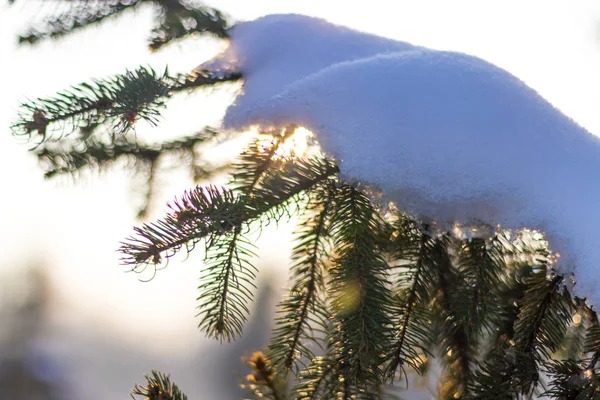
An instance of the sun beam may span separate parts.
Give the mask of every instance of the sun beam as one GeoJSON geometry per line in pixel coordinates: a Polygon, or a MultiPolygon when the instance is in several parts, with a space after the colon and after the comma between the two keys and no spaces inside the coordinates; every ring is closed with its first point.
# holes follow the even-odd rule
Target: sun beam
{"type": "Polygon", "coordinates": [[[283,137],[272,159],[284,161],[292,161],[299,158],[304,158],[316,155],[321,154],[321,149],[312,132],[304,127],[287,127],[287,128],[275,131],[273,130],[263,130],[259,131],[256,127],[254,131],[257,133],[257,145],[261,151],[266,152],[270,151],[275,144],[275,140],[278,136],[283,137]],[[291,135],[288,133],[290,129],[294,129],[291,135]]]}

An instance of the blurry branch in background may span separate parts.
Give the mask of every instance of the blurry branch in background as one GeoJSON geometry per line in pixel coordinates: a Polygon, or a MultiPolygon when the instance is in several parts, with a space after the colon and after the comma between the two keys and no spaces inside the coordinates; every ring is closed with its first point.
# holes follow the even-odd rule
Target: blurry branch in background
{"type": "Polygon", "coordinates": [[[27,32],[19,36],[19,43],[23,43],[34,44],[45,38],[58,38],[84,27],[103,21],[139,4],[141,0],[134,1],[120,1],[116,2],[104,1],[63,1],[67,9],[58,15],[54,16],[50,16],[31,25],[27,32]]]}
{"type": "Polygon", "coordinates": [[[182,392],[176,384],[172,383],[169,376],[157,371],[152,371],[150,376],[146,375],[145,376],[147,382],[145,386],[136,384],[131,394],[132,399],[156,400],[188,400],[187,396],[182,392]],[[137,396],[142,396],[141,399],[137,396]]]}
{"type": "Polygon", "coordinates": [[[157,1],[157,3],[161,10],[159,18],[161,22],[160,26],[153,30],[149,45],[150,49],[154,51],[169,43],[173,40],[182,38],[193,33],[209,33],[219,38],[224,39],[229,37],[227,30],[228,26],[228,21],[218,10],[204,6],[200,6],[199,2],[170,0],[157,1]]]}
{"type": "MultiPolygon", "coordinates": [[[[158,24],[152,31],[149,41],[150,50],[156,50],[174,40],[196,33],[208,33],[220,38],[227,38],[229,24],[225,16],[218,10],[207,7],[196,1],[160,0],[115,0],[111,1],[101,0],[83,0],[77,1],[64,0],[52,2],[61,9],[57,15],[49,15],[31,25],[26,33],[19,36],[19,43],[36,44],[42,40],[50,38],[56,39],[76,31],[123,14],[127,10],[135,10],[139,6],[148,4],[154,7],[158,24]]],[[[11,4],[15,0],[9,0],[11,4]]]]}
{"type": "MultiPolygon", "coordinates": [[[[244,363],[250,368],[251,372],[245,377],[244,382],[241,386],[248,391],[252,399],[260,399],[287,400],[287,380],[284,374],[283,377],[278,374],[268,358],[261,351],[256,351],[247,359],[243,359],[244,363]]],[[[187,400],[188,398],[179,388],[176,384],[171,381],[170,376],[153,370],[150,376],[145,375],[146,383],[145,385],[136,384],[131,394],[132,399],[137,400],[187,400]]]]}
{"type": "MultiPolygon", "coordinates": [[[[48,145],[38,147],[35,152],[45,172],[45,177],[50,178],[59,174],[74,173],[84,168],[103,168],[120,159],[129,157],[139,162],[155,163],[162,154],[176,153],[179,158],[186,156],[192,159],[198,145],[207,143],[219,133],[208,128],[196,134],[181,139],[154,145],[139,144],[128,140],[120,140],[110,143],[88,140],[82,148],[69,148],[65,149],[61,147],[48,145]]],[[[209,176],[208,172],[203,174],[197,169],[196,176],[200,179],[209,176]]]]}
{"type": "Polygon", "coordinates": [[[65,173],[75,174],[85,167],[103,167],[125,157],[135,160],[135,169],[147,178],[146,200],[139,212],[139,217],[144,217],[153,194],[153,185],[160,155],[179,153],[181,161],[187,161],[196,182],[223,171],[223,166],[211,166],[198,157],[197,146],[213,138],[227,138],[209,127],[194,135],[152,146],[141,143],[135,133],[136,122],[144,121],[153,126],[157,124],[168,99],[177,93],[239,80],[241,75],[236,74],[214,77],[202,71],[186,74],[169,75],[167,69],[161,75],[149,68],[141,67],[136,70],[107,79],[76,85],[52,98],[42,98],[22,104],[17,119],[12,126],[13,135],[24,138],[33,145],[33,150],[45,171],[46,178],[65,173]]]}
{"type": "MultiPolygon", "coordinates": [[[[193,177],[196,182],[222,172],[227,166],[213,166],[199,158],[197,145],[206,142],[209,136],[218,139],[228,138],[206,127],[198,134],[165,143],[149,146],[138,140],[135,130],[136,123],[142,121],[152,126],[157,125],[169,99],[178,93],[239,81],[242,76],[236,72],[214,75],[206,71],[196,70],[190,73],[170,74],[168,69],[158,72],[151,68],[141,66],[136,69],[107,79],[97,79],[75,85],[49,98],[40,98],[24,102],[12,126],[13,135],[23,138],[31,144],[48,178],[65,173],[73,174],[88,166],[102,168],[122,158],[134,160],[134,169],[146,178],[145,201],[138,213],[139,217],[145,217],[154,192],[154,184],[161,154],[178,153],[190,167],[193,177]]],[[[194,33],[209,34],[226,40],[229,23],[219,11],[205,6],[196,1],[156,0],[100,1],[96,0],[64,1],[45,1],[48,6],[53,5],[56,13],[47,15],[32,26],[27,34],[21,36],[20,42],[33,44],[47,38],[57,38],[144,5],[154,6],[159,24],[152,32],[150,48],[155,50],[166,44],[194,33]]]]}
{"type": "Polygon", "coordinates": [[[258,351],[253,353],[251,357],[245,361],[252,373],[246,376],[246,382],[241,386],[247,389],[252,394],[254,399],[261,399],[284,400],[289,398],[284,394],[287,392],[285,374],[283,380],[277,372],[269,360],[262,352],[258,351]]]}
{"type": "Polygon", "coordinates": [[[171,159],[179,165],[188,169],[194,182],[208,179],[230,168],[228,164],[220,165],[214,165],[203,162],[201,157],[207,144],[214,143],[212,139],[219,135],[217,131],[207,128],[205,130],[184,138],[154,145],[147,145],[135,142],[127,138],[119,138],[110,143],[105,143],[99,140],[89,139],[84,142],[76,141],[69,144],[66,140],[56,143],[51,142],[38,146],[34,151],[47,179],[58,175],[67,174],[74,175],[85,170],[105,170],[117,161],[126,160],[135,177],[144,177],[138,180],[139,184],[145,187],[145,200],[138,212],[138,218],[144,218],[151,204],[155,189],[154,184],[159,171],[159,163],[162,158],[172,155],[171,159]]]}
{"type": "Polygon", "coordinates": [[[48,344],[48,333],[52,330],[50,320],[51,310],[54,297],[54,288],[49,277],[49,269],[41,261],[26,265],[22,265],[10,272],[10,268],[0,268],[0,317],[2,324],[0,331],[0,398],[26,400],[40,399],[49,400],[64,400],[68,398],[68,385],[72,384],[70,375],[64,370],[62,362],[50,346],[40,346],[40,343],[48,344]]]}

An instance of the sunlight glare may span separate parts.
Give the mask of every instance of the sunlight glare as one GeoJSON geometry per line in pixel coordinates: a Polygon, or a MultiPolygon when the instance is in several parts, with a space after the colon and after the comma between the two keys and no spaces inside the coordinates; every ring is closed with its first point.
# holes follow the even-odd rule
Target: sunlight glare
{"type": "MultiPolygon", "coordinates": [[[[280,130],[279,136],[283,137],[283,141],[279,145],[273,157],[274,160],[291,161],[301,158],[305,158],[321,154],[321,149],[312,132],[304,127],[296,127],[291,135],[286,138],[286,131],[290,127],[280,130]]],[[[265,130],[260,131],[255,127],[254,129],[257,134],[257,145],[262,152],[269,152],[275,144],[276,133],[272,130],[265,131],[265,130]]]]}

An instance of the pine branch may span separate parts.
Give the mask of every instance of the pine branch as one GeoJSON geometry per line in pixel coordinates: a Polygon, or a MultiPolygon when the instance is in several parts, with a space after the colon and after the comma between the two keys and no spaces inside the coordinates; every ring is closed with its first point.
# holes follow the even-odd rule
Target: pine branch
{"type": "Polygon", "coordinates": [[[524,238],[520,235],[512,239],[510,232],[497,232],[492,243],[493,247],[492,251],[498,256],[499,260],[505,267],[500,275],[496,285],[491,290],[490,297],[499,299],[492,308],[494,312],[488,318],[495,331],[489,341],[496,347],[500,348],[513,338],[515,325],[518,318],[519,310],[518,305],[524,295],[527,288],[526,283],[533,274],[533,266],[537,259],[544,259],[546,255],[545,245],[532,247],[524,244],[524,238]]]}
{"type": "Polygon", "coordinates": [[[340,385],[341,381],[339,374],[339,365],[327,356],[318,356],[313,359],[308,367],[301,372],[299,382],[293,391],[298,396],[298,400],[314,400],[327,398],[327,393],[335,394],[338,390],[331,390],[332,383],[336,387],[340,385]]]}
{"type": "Polygon", "coordinates": [[[440,385],[440,393],[441,397],[466,396],[472,386],[471,381],[474,377],[474,366],[477,361],[476,357],[480,349],[480,341],[489,339],[482,334],[495,332],[501,319],[502,311],[496,289],[502,286],[506,267],[502,259],[497,242],[486,243],[483,239],[473,239],[465,241],[457,241],[448,237],[443,241],[438,241],[433,256],[433,263],[437,265],[438,277],[435,316],[439,323],[441,338],[441,348],[445,365],[445,375],[440,385]],[[449,253],[456,254],[456,261],[451,261],[449,253]]]}
{"type": "Polygon", "coordinates": [[[136,399],[136,396],[143,396],[144,399],[151,400],[187,400],[187,396],[173,383],[170,380],[170,376],[161,373],[157,371],[152,371],[151,376],[145,375],[147,382],[147,386],[142,386],[137,383],[131,394],[132,399],[136,399]]]}
{"type": "Polygon", "coordinates": [[[142,162],[150,162],[167,153],[192,153],[196,145],[206,142],[218,135],[217,131],[208,128],[196,134],[180,139],[155,145],[144,145],[125,139],[112,142],[107,144],[96,140],[88,140],[83,142],[75,141],[75,145],[68,149],[64,149],[58,146],[53,146],[49,143],[37,148],[35,152],[45,172],[45,177],[50,178],[56,175],[68,173],[74,173],[84,168],[96,168],[101,169],[123,158],[130,158],[142,162]],[[83,150],[76,147],[81,144],[85,144],[83,150]]]}
{"type": "Polygon", "coordinates": [[[285,391],[282,387],[282,381],[273,367],[271,361],[260,351],[252,354],[252,356],[245,362],[251,369],[253,373],[246,377],[248,384],[243,385],[242,387],[248,388],[257,399],[285,400],[288,396],[285,396],[285,391]]]}
{"type": "Polygon", "coordinates": [[[311,363],[300,375],[300,381],[293,392],[301,399],[376,399],[381,392],[383,382],[381,364],[388,345],[391,320],[385,312],[390,310],[391,293],[386,285],[390,283],[385,279],[387,266],[379,250],[382,231],[388,228],[366,197],[352,187],[344,185],[336,191],[336,197],[332,204],[331,219],[333,223],[331,231],[334,239],[333,247],[337,253],[330,263],[328,288],[333,299],[330,309],[334,312],[326,329],[326,345],[325,354],[314,358],[311,363]]]}
{"type": "Polygon", "coordinates": [[[242,79],[242,74],[238,72],[230,72],[223,74],[213,74],[212,72],[205,70],[196,70],[188,74],[178,74],[171,77],[170,80],[172,84],[171,88],[172,92],[177,92],[188,91],[203,87],[213,86],[221,83],[234,82],[238,81],[242,79]]]}
{"type": "Polygon", "coordinates": [[[432,272],[426,267],[431,264],[424,261],[434,242],[428,235],[421,233],[411,221],[405,218],[400,218],[396,224],[398,235],[395,241],[397,250],[395,256],[401,259],[409,260],[409,264],[403,263],[397,267],[400,271],[398,283],[398,293],[394,302],[395,307],[393,314],[399,316],[399,321],[395,336],[396,341],[390,350],[385,374],[387,379],[393,380],[397,370],[408,379],[404,365],[408,365],[419,373],[424,373],[424,365],[423,360],[428,352],[426,345],[432,342],[432,335],[429,325],[430,316],[427,310],[433,278],[432,272]]]}
{"type": "Polygon", "coordinates": [[[121,260],[126,264],[138,266],[148,263],[160,263],[163,254],[169,257],[185,246],[189,252],[198,241],[213,234],[218,235],[232,230],[236,227],[250,222],[264,215],[270,218],[276,218],[282,214],[282,209],[287,201],[293,201],[296,196],[338,172],[337,167],[329,161],[319,158],[291,164],[271,176],[268,184],[248,198],[228,190],[219,190],[213,187],[203,188],[199,187],[184,194],[180,200],[176,199],[171,207],[174,212],[162,220],[134,228],[137,237],[131,237],[121,244],[120,251],[124,256],[121,260]]]}
{"type": "Polygon", "coordinates": [[[464,304],[469,307],[458,314],[464,318],[462,323],[465,327],[465,332],[470,341],[482,334],[482,330],[492,331],[495,327],[495,321],[499,321],[501,310],[499,306],[500,300],[495,289],[501,285],[506,266],[502,259],[497,239],[487,243],[484,239],[475,238],[467,241],[463,241],[458,256],[459,280],[461,287],[458,291],[462,293],[469,293],[470,304],[466,302],[457,302],[458,305],[464,304]]]}
{"type": "Polygon", "coordinates": [[[588,316],[590,326],[587,330],[587,333],[583,345],[583,349],[582,349],[584,353],[593,353],[592,361],[590,363],[589,368],[595,368],[597,362],[600,358],[600,324],[598,320],[597,313],[588,308],[585,304],[585,300],[580,299],[576,299],[578,303],[583,305],[586,309],[586,313],[588,316]]]}
{"type": "Polygon", "coordinates": [[[568,324],[572,321],[571,301],[566,290],[559,293],[562,276],[553,276],[548,281],[546,266],[542,264],[534,269],[534,273],[527,279],[525,292],[523,298],[519,300],[519,307],[520,311],[515,326],[514,337],[488,359],[480,369],[470,389],[473,394],[472,398],[486,399],[502,391],[509,393],[529,395],[537,387],[539,380],[539,368],[558,348],[563,341],[568,324]]]}
{"type": "MultiPolygon", "coordinates": [[[[564,355],[567,359],[579,362],[584,358],[586,353],[585,349],[586,339],[590,329],[592,327],[593,311],[582,301],[576,298],[572,298],[574,314],[565,335],[563,343],[560,345],[559,356],[564,355]]],[[[555,359],[558,355],[554,355],[555,359]]]]}
{"type": "Polygon", "coordinates": [[[87,139],[100,126],[106,123],[110,124],[117,135],[124,136],[134,125],[136,121],[143,120],[154,126],[159,122],[160,112],[166,105],[166,100],[176,92],[241,79],[239,74],[215,77],[208,76],[204,73],[170,76],[167,69],[160,75],[151,68],[141,67],[136,70],[104,80],[95,80],[91,83],[82,83],[51,98],[43,98],[23,104],[17,120],[12,126],[13,134],[31,140],[35,139],[40,144],[49,140],[58,140],[63,136],[78,131],[81,139],[87,139]]]}
{"type": "Polygon", "coordinates": [[[19,43],[33,45],[47,39],[58,39],[87,27],[96,25],[105,20],[122,15],[124,11],[137,8],[142,3],[153,5],[159,10],[155,20],[159,21],[159,25],[152,30],[149,47],[154,51],[175,40],[183,38],[192,34],[202,34],[207,33],[224,40],[229,37],[228,29],[230,24],[226,17],[217,9],[207,7],[195,1],[161,0],[130,0],[124,1],[88,0],[70,1],[62,1],[68,8],[60,14],[46,17],[42,20],[33,23],[25,34],[19,36],[19,43]]]}
{"type": "Polygon", "coordinates": [[[112,1],[98,0],[96,1],[88,0],[86,1],[66,1],[62,3],[70,3],[68,11],[53,17],[49,17],[45,20],[37,23],[30,27],[27,32],[19,37],[19,43],[36,44],[41,40],[50,38],[56,39],[85,27],[93,25],[120,14],[127,9],[133,9],[144,0],[112,1]]]}
{"type": "Polygon", "coordinates": [[[160,17],[161,22],[160,26],[153,29],[149,47],[154,51],[159,49],[164,45],[176,40],[195,33],[210,33],[218,38],[225,39],[229,38],[228,27],[229,23],[223,14],[218,10],[204,6],[196,5],[190,2],[182,2],[174,0],[162,0],[158,2],[162,7],[162,11],[160,17]]]}
{"type": "Polygon", "coordinates": [[[388,351],[392,322],[390,316],[391,293],[388,280],[388,267],[378,247],[379,236],[384,222],[365,196],[353,187],[344,185],[337,190],[332,217],[332,232],[336,254],[331,263],[329,289],[331,293],[336,330],[334,340],[336,351],[336,363],[340,364],[344,386],[344,392],[349,395],[380,384],[382,357],[388,351]]]}
{"type": "Polygon", "coordinates": [[[214,233],[223,234],[248,221],[241,199],[230,190],[208,186],[186,191],[180,199],[175,199],[170,208],[174,211],[162,220],[152,223],[144,224],[141,228],[135,226],[134,230],[138,237],[133,236],[123,242],[119,250],[123,255],[122,262],[127,265],[132,265],[134,270],[147,263],[160,264],[165,254],[168,258],[185,245],[189,253],[200,239],[205,238],[214,233]]]}
{"type": "Polygon", "coordinates": [[[325,320],[323,306],[319,304],[319,293],[324,291],[323,273],[326,268],[325,262],[328,254],[329,220],[333,187],[329,185],[322,185],[310,193],[311,199],[306,208],[308,214],[300,224],[301,230],[297,235],[294,251],[292,258],[295,262],[292,268],[294,283],[286,299],[280,303],[279,308],[280,315],[276,320],[278,325],[273,333],[270,348],[275,365],[279,365],[286,372],[294,368],[298,371],[296,361],[303,358],[310,359],[314,357],[312,351],[304,344],[315,334],[310,322],[317,323],[325,320]]]}
{"type": "Polygon", "coordinates": [[[566,289],[562,295],[559,291],[563,277],[558,275],[548,280],[545,267],[541,269],[530,278],[527,284],[528,288],[520,304],[520,313],[515,328],[515,334],[514,339],[518,350],[524,353],[531,353],[537,362],[550,358],[551,354],[556,351],[563,339],[572,314],[571,303],[566,289]]]}
{"type": "Polygon", "coordinates": [[[551,360],[546,365],[544,369],[549,379],[549,388],[541,395],[556,399],[595,400],[600,396],[600,378],[597,371],[592,368],[587,368],[583,365],[573,360],[551,360]]]}
{"type": "MultiPolygon", "coordinates": [[[[247,259],[255,254],[246,249],[242,245],[250,246],[250,242],[242,237],[242,225],[234,227],[233,233],[224,236],[209,238],[206,255],[207,267],[204,273],[203,282],[199,287],[200,295],[199,315],[203,315],[198,327],[209,335],[221,340],[225,338],[230,341],[241,334],[249,312],[246,304],[252,301],[252,293],[245,284],[254,287],[253,281],[256,269],[247,259]],[[210,249],[216,249],[215,254],[211,254],[210,249]],[[239,271],[236,276],[236,266],[239,271]]],[[[262,175],[267,171],[275,150],[272,150],[266,159],[261,159],[255,168],[248,168],[248,173],[253,177],[249,183],[241,186],[237,189],[246,197],[252,196],[262,175]]]]}
{"type": "Polygon", "coordinates": [[[198,314],[201,318],[198,326],[209,337],[213,337],[221,341],[225,339],[229,342],[240,336],[249,313],[248,305],[253,297],[249,287],[255,288],[254,281],[256,268],[249,262],[249,258],[257,255],[251,250],[253,246],[251,242],[244,237],[241,231],[241,227],[237,227],[229,234],[220,236],[211,241],[207,248],[203,276],[198,289],[200,293],[199,298],[198,314]]]}
{"type": "Polygon", "coordinates": [[[474,372],[472,378],[468,384],[468,390],[464,398],[472,400],[486,400],[490,399],[507,400],[512,400],[519,397],[523,385],[523,381],[531,381],[532,378],[523,373],[517,373],[517,367],[522,371],[530,371],[532,362],[530,355],[524,355],[515,351],[513,346],[506,343],[504,345],[498,346],[489,354],[485,358],[474,372]]]}
{"type": "Polygon", "coordinates": [[[433,312],[440,342],[439,347],[442,353],[442,358],[445,368],[443,377],[439,389],[441,397],[446,398],[463,395],[469,383],[472,373],[472,365],[476,350],[476,342],[467,336],[467,328],[464,321],[468,320],[471,312],[469,296],[464,293],[459,291],[460,287],[459,272],[454,265],[450,252],[460,245],[456,240],[447,234],[436,240],[427,258],[436,273],[436,281],[433,290],[433,312]],[[467,317],[461,315],[466,312],[467,317]]]}
{"type": "Polygon", "coordinates": [[[232,184],[236,186],[236,190],[250,192],[254,190],[265,176],[266,172],[276,163],[275,157],[281,145],[296,132],[294,127],[289,127],[281,132],[265,132],[251,142],[246,149],[240,156],[238,161],[235,165],[236,170],[232,177],[232,184]],[[261,136],[271,139],[268,145],[263,144],[264,140],[261,140],[261,136]]]}
{"type": "Polygon", "coordinates": [[[246,305],[253,297],[248,288],[254,277],[254,268],[247,259],[254,254],[248,250],[249,242],[243,238],[242,232],[248,229],[250,223],[263,216],[269,219],[276,219],[282,214],[277,208],[286,209],[284,203],[290,201],[301,192],[310,188],[337,172],[337,167],[322,158],[286,164],[275,170],[270,168],[274,151],[269,151],[267,158],[255,151],[253,164],[243,164],[248,174],[237,189],[239,193],[210,187],[185,193],[182,199],[172,206],[174,213],[161,221],[135,229],[140,238],[132,238],[121,246],[121,251],[125,253],[124,261],[137,267],[148,262],[159,263],[164,252],[168,258],[183,246],[190,252],[200,239],[206,238],[208,263],[200,289],[199,315],[203,317],[198,326],[209,335],[221,339],[231,340],[240,334],[248,313],[246,305]]]}

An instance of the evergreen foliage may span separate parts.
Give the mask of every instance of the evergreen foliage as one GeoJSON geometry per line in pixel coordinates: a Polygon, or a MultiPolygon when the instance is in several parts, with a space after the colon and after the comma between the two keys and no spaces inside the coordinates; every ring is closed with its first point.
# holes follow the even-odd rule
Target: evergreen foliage
{"type": "Polygon", "coordinates": [[[63,0],[58,2],[61,10],[55,15],[49,16],[32,24],[26,33],[19,36],[19,43],[35,44],[47,38],[59,38],[76,31],[120,15],[124,12],[146,4],[151,5],[156,11],[156,19],[160,24],[152,30],[149,44],[150,50],[156,50],[176,39],[179,39],[194,33],[209,33],[220,38],[227,38],[228,21],[220,11],[207,7],[196,1],[160,0],[117,0],[113,1],[97,0],[63,0]]]}
{"type": "Polygon", "coordinates": [[[136,396],[143,396],[144,399],[151,400],[188,400],[187,396],[180,390],[176,384],[172,383],[169,376],[156,371],[152,371],[151,376],[146,375],[147,384],[146,386],[136,385],[133,390],[131,395],[132,399],[140,399],[136,396]]]}
{"type": "MultiPolygon", "coordinates": [[[[228,342],[241,335],[252,298],[256,271],[253,261],[260,252],[248,237],[269,224],[299,217],[292,259],[290,289],[280,304],[269,352],[258,352],[246,361],[251,371],[243,385],[252,397],[276,399],[386,399],[413,381],[414,373],[426,374],[438,365],[443,370],[438,386],[439,399],[517,399],[541,395],[556,399],[600,399],[598,360],[600,356],[600,326],[595,312],[568,291],[567,277],[556,275],[543,238],[536,232],[494,232],[490,227],[460,227],[454,232],[440,232],[397,211],[393,205],[379,205],[367,188],[339,178],[337,166],[310,143],[312,151],[295,155],[286,148],[299,128],[257,133],[233,164],[218,167],[202,164],[200,148],[213,138],[228,139],[222,132],[207,128],[192,136],[148,146],[136,137],[133,127],[142,120],[156,126],[166,101],[178,92],[244,79],[240,72],[218,77],[205,72],[175,75],[142,67],[115,77],[76,85],[53,97],[25,102],[12,128],[14,135],[29,141],[48,178],[89,168],[103,168],[125,157],[146,173],[150,187],[162,156],[173,152],[186,157],[198,181],[224,169],[232,170],[230,183],[222,188],[212,185],[194,187],[172,201],[169,214],[156,221],[142,223],[121,245],[122,262],[136,271],[157,267],[183,249],[190,253],[199,242],[204,245],[206,257],[199,288],[198,307],[199,328],[208,336],[228,342]]],[[[68,4],[63,13],[35,26],[19,40],[34,44],[47,37],[58,37],[150,2],[160,10],[160,24],[152,33],[152,50],[192,33],[208,33],[226,40],[229,23],[219,11],[185,1],[81,1],[68,4]]],[[[166,375],[154,371],[144,386],[136,386],[132,394],[150,399],[187,399],[166,375]]]]}

